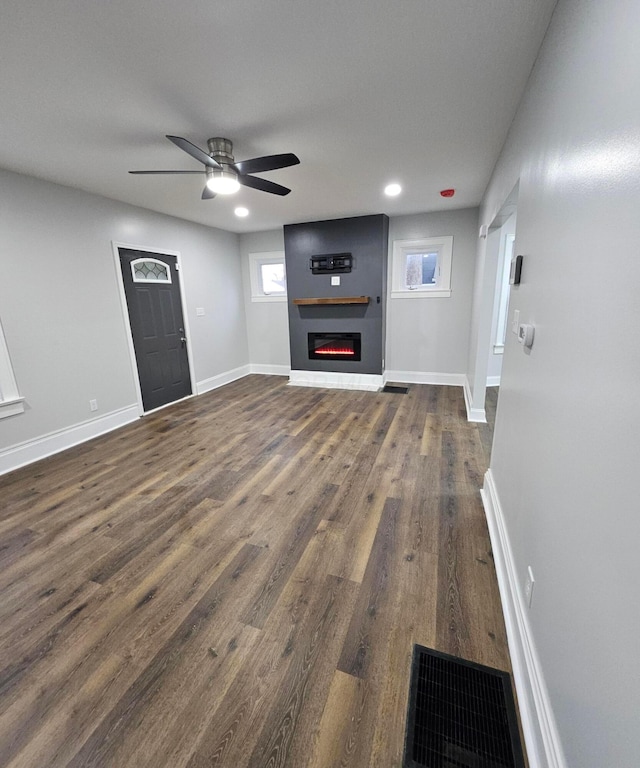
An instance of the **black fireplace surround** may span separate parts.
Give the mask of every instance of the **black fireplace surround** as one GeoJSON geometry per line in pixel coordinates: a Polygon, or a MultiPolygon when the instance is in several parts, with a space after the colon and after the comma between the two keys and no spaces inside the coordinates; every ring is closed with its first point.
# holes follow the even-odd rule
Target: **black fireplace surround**
{"type": "MultiPolygon", "coordinates": [[[[284,231],[287,283],[291,365],[292,371],[312,371],[370,375],[382,375],[384,367],[386,272],[388,244],[388,217],[381,214],[342,219],[286,225],[284,231]],[[322,342],[311,341],[310,334],[360,334],[359,350],[354,342],[352,355],[350,345],[338,347],[341,351],[321,350],[322,342]],[[314,265],[321,259],[332,262],[333,272],[314,271],[314,265]],[[337,258],[349,259],[350,271],[335,272],[337,258]],[[364,302],[352,303],[343,301],[334,303],[330,299],[344,300],[351,297],[366,298],[364,302]],[[318,303],[295,303],[300,300],[319,299],[318,303]]],[[[329,344],[340,339],[328,338],[329,344]]]]}

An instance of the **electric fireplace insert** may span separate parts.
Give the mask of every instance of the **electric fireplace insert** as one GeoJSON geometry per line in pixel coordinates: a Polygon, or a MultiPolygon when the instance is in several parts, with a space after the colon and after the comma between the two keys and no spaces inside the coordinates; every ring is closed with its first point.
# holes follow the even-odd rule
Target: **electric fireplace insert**
{"type": "Polygon", "coordinates": [[[308,343],[309,359],[316,360],[342,360],[361,361],[361,333],[308,333],[308,343]]]}

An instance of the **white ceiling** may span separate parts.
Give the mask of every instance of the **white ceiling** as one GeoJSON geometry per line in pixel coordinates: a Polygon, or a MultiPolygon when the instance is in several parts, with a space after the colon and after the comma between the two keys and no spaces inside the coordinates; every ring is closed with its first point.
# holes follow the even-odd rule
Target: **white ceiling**
{"type": "Polygon", "coordinates": [[[209,0],[2,0],[0,34],[0,166],[189,220],[237,232],[268,229],[295,222],[383,212],[393,215],[478,205],[506,135],[557,0],[209,0]],[[294,190],[285,198],[245,188],[233,197],[201,201],[203,181],[199,176],[131,176],[129,169],[198,169],[199,165],[165,138],[165,134],[181,135],[204,149],[208,137],[223,136],[233,140],[236,160],[284,152],[297,153],[302,165],[260,175],[294,190]],[[388,181],[399,181],[405,190],[399,198],[387,199],[381,190],[388,181]],[[237,204],[250,208],[251,216],[241,221],[232,213],[237,204]],[[454,186],[456,197],[445,201],[438,191],[454,186]]]}

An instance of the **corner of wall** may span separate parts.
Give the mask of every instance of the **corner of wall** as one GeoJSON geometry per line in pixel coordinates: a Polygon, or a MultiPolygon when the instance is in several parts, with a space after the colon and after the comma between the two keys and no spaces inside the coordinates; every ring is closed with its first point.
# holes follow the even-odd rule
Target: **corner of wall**
{"type": "Polygon", "coordinates": [[[463,387],[465,403],[468,421],[471,422],[486,423],[486,413],[484,408],[473,407],[473,396],[468,376],[465,375],[463,387]]]}

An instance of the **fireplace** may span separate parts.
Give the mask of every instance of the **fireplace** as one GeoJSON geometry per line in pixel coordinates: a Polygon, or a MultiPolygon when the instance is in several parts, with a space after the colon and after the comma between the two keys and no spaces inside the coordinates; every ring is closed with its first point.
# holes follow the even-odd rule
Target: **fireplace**
{"type": "Polygon", "coordinates": [[[310,360],[340,360],[357,362],[361,360],[361,333],[346,333],[334,332],[332,333],[308,333],[308,354],[310,360]]]}

